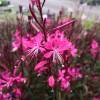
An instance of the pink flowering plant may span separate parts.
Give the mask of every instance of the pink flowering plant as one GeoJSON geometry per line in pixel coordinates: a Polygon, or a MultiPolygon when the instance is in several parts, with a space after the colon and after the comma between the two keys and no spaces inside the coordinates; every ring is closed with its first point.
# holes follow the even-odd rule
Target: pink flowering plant
{"type": "Polygon", "coordinates": [[[0,51],[0,100],[56,100],[94,100],[95,98],[100,99],[100,41],[98,37],[94,34],[96,30],[95,23],[93,28],[89,31],[84,29],[84,28],[81,24],[78,19],[73,18],[71,16],[63,19],[63,11],[60,11],[58,17],[52,18],[49,13],[44,19],[43,15],[43,11],[42,11],[46,1],[41,2],[41,0],[30,0],[29,5],[30,16],[28,18],[27,24],[24,28],[25,23],[24,22],[22,6],[20,6],[20,15],[17,19],[17,25],[14,34],[10,34],[11,37],[7,39],[3,34],[1,34],[0,45],[1,50],[0,51]],[[38,14],[34,13],[37,7],[38,14]]]}

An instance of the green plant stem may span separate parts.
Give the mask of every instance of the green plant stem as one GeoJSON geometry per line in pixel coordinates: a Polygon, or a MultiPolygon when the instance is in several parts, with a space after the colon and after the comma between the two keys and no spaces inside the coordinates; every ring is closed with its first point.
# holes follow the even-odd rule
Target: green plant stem
{"type": "Polygon", "coordinates": [[[58,96],[58,100],[62,100],[61,96],[61,92],[59,90],[58,96]]]}
{"type": "Polygon", "coordinates": [[[61,95],[61,91],[57,89],[56,90],[56,100],[62,100],[61,95]]]}

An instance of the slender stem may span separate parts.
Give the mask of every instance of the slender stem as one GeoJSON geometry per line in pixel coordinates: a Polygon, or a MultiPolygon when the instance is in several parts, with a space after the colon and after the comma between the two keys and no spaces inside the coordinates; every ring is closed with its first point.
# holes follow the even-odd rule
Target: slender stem
{"type": "Polygon", "coordinates": [[[47,38],[45,28],[45,21],[43,21],[43,30],[45,41],[47,41],[47,38]]]}
{"type": "Polygon", "coordinates": [[[32,23],[32,20],[30,23],[33,29],[34,28],[37,32],[41,32],[40,31],[36,25],[32,23]]]}
{"type": "Polygon", "coordinates": [[[75,22],[75,20],[74,20],[67,22],[61,25],[56,27],[57,28],[53,28],[54,31],[62,28],[75,22]]]}
{"type": "Polygon", "coordinates": [[[38,25],[42,28],[43,28],[41,24],[39,22],[37,18],[32,9],[31,5],[29,3],[29,9],[31,13],[32,16],[38,25]]]}
{"type": "Polygon", "coordinates": [[[61,95],[61,91],[57,89],[59,88],[56,87],[54,93],[55,91],[55,100],[62,100],[61,95]]]}
{"type": "Polygon", "coordinates": [[[61,96],[61,92],[59,90],[58,99],[58,100],[62,100],[61,96]]]}
{"type": "Polygon", "coordinates": [[[42,7],[44,6],[46,0],[43,0],[42,7]]]}
{"type": "Polygon", "coordinates": [[[43,31],[45,41],[47,41],[46,33],[45,28],[45,22],[43,18],[43,16],[41,4],[40,0],[38,0],[37,3],[37,7],[39,11],[42,23],[42,25],[41,25],[36,16],[32,10],[31,4],[29,4],[29,8],[32,15],[35,20],[40,27],[43,31]]]}
{"type": "MultiPolygon", "coordinates": [[[[21,42],[20,49],[20,54],[22,57],[23,53],[23,43],[22,39],[23,33],[23,26],[22,28],[23,24],[23,9],[22,5],[19,5],[20,16],[18,17],[20,17],[19,20],[18,27],[20,31],[20,44],[21,42]]],[[[21,65],[22,75],[24,75],[24,70],[22,65],[23,61],[21,59],[21,65]]]]}
{"type": "MultiPolygon", "coordinates": [[[[45,20],[43,18],[43,14],[41,4],[40,0],[38,0],[38,8],[40,15],[42,23],[43,28],[42,28],[45,40],[46,42],[47,40],[45,28],[45,20]]],[[[44,3],[45,3],[45,2],[44,1],[44,3]]]]}

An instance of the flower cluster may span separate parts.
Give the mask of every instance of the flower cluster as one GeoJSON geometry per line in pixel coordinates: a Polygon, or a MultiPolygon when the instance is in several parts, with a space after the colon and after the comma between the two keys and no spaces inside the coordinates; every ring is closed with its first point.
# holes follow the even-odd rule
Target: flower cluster
{"type": "MultiPolygon", "coordinates": [[[[68,59],[71,58],[75,58],[77,55],[77,51],[78,51],[74,44],[70,40],[69,38],[65,36],[64,32],[59,29],[61,29],[66,26],[70,24],[70,27],[73,22],[71,19],[63,22],[63,24],[52,29],[54,31],[50,32],[46,31],[46,25],[45,27],[46,22],[44,21],[48,20],[48,18],[44,19],[42,15],[42,6],[44,5],[41,6],[40,0],[34,1],[36,0],[31,0],[30,5],[29,3],[29,8],[33,18],[37,23],[40,27],[41,29],[39,30],[31,21],[31,24],[36,31],[36,35],[32,35],[31,33],[27,33],[23,35],[22,35],[20,30],[16,30],[16,32],[14,36],[12,37],[14,38],[12,42],[12,52],[14,52],[20,49],[21,48],[26,56],[24,61],[26,62],[27,58],[31,58],[31,61],[35,59],[37,59],[38,62],[34,65],[34,70],[40,77],[44,73],[48,74],[46,73],[51,72],[47,75],[48,77],[48,85],[52,88],[60,82],[61,83],[60,87],[65,90],[68,87],[70,87],[70,82],[72,79],[70,78],[71,70],[75,75],[76,76],[72,75],[73,77],[77,77],[76,73],[77,75],[78,73],[76,68],[74,69],[69,69],[69,67],[64,68],[66,67],[63,66],[67,66],[68,59]],[[34,12],[33,11],[35,4],[38,9],[42,22],[40,23],[37,18],[34,12]],[[58,75],[55,75],[55,73],[58,74],[58,75]],[[53,79],[56,78],[57,78],[57,80],[53,79]],[[58,79],[58,82],[54,82],[57,81],[58,79]],[[58,76],[60,75],[61,73],[61,76],[58,76]],[[65,69],[67,68],[68,70],[65,69]],[[62,69],[63,67],[63,71],[62,69]],[[64,74],[63,72],[64,70],[64,74]]],[[[45,2],[44,0],[43,4],[45,2]]]]}
{"type": "MultiPolygon", "coordinates": [[[[58,71],[55,73],[58,73],[58,84],[60,80],[61,84],[60,88],[65,90],[66,89],[70,86],[70,81],[73,80],[69,77],[72,76],[74,78],[76,78],[80,76],[81,77],[80,73],[79,73],[77,68],[64,67],[66,68],[64,69],[63,67],[65,66],[67,61],[69,57],[71,57],[73,58],[77,56],[77,48],[75,48],[75,46],[70,40],[65,37],[64,32],[60,32],[58,29],[57,31],[53,33],[48,35],[47,37],[47,41],[44,40],[43,35],[41,32],[38,33],[34,36],[33,37],[28,34],[27,35],[22,37],[22,43],[23,49],[26,54],[27,57],[31,57],[31,59],[34,59],[36,56],[37,60],[38,55],[43,54],[43,57],[39,61],[34,68],[34,71],[38,73],[38,75],[42,75],[42,74],[52,70],[55,65],[60,67],[58,68],[55,67],[55,69],[58,71]],[[63,71],[62,69],[63,68],[63,71]]],[[[48,83],[50,87],[54,87],[55,83],[54,77],[52,72],[51,72],[51,76],[49,76],[48,83]]],[[[19,48],[21,43],[20,44],[21,40],[18,39],[18,36],[12,44],[13,46],[13,50],[15,50],[15,48],[19,48]],[[16,45],[13,44],[17,43],[16,44],[16,45]]]]}
{"type": "MultiPolygon", "coordinates": [[[[53,97],[50,98],[50,100],[56,99],[54,100],[63,100],[62,98],[65,98],[64,100],[68,100],[66,98],[68,98],[73,100],[73,96],[77,100],[78,95],[82,96],[82,93],[84,98],[86,94],[87,95],[91,96],[90,95],[95,92],[91,90],[92,85],[90,85],[92,81],[93,82],[93,84],[99,80],[98,68],[99,70],[98,63],[99,63],[98,58],[100,58],[100,48],[99,43],[88,31],[84,30],[75,30],[73,29],[79,27],[77,24],[80,24],[75,19],[71,18],[72,16],[68,18],[63,19],[62,15],[64,11],[60,12],[59,16],[54,18],[50,15],[43,16],[42,8],[43,8],[45,1],[46,0],[40,1],[42,0],[30,0],[29,7],[29,11],[30,9],[31,16],[28,16],[28,22],[26,22],[28,27],[27,29],[23,30],[23,14],[20,6],[20,15],[15,33],[12,36],[7,43],[4,43],[4,46],[0,44],[1,49],[0,52],[0,100],[26,100],[28,94],[28,99],[30,97],[29,96],[34,97],[32,100],[39,100],[43,97],[44,98],[40,100],[44,100],[45,97],[49,95],[53,97]],[[41,98],[37,99],[39,96],[34,99],[38,90],[39,92],[40,97],[41,98]],[[35,10],[36,6],[39,15],[37,17],[35,11],[35,10]],[[82,37],[85,32],[87,34],[83,37],[82,37]],[[41,93],[42,88],[43,89],[43,93],[41,93]],[[74,26],[75,23],[75,28],[74,26]],[[77,33],[79,32],[80,34],[77,33]],[[91,36],[88,35],[90,34],[91,36]],[[46,92],[49,91],[48,93],[46,92]],[[24,98],[25,95],[25,99],[24,98]]],[[[95,96],[94,94],[93,96],[95,100],[95,97],[99,98],[97,92],[95,96]]],[[[96,85],[98,86],[97,82],[96,85]]],[[[94,87],[95,89],[95,84],[94,87]]]]}
{"type": "Polygon", "coordinates": [[[12,73],[8,71],[2,72],[0,75],[0,99],[4,100],[13,99],[13,97],[17,98],[15,97],[21,97],[21,89],[19,85],[21,84],[25,84],[26,82],[26,78],[22,77],[22,73],[20,72],[17,76],[17,69],[15,68],[13,73],[12,73]]]}
{"type": "Polygon", "coordinates": [[[75,67],[77,68],[71,67],[64,67],[58,71],[57,80],[55,80],[54,76],[52,74],[48,79],[48,85],[52,88],[56,87],[55,86],[56,81],[57,82],[58,86],[59,84],[62,91],[69,90],[70,90],[70,86],[72,81],[82,78],[82,74],[80,73],[79,68],[75,67]]]}

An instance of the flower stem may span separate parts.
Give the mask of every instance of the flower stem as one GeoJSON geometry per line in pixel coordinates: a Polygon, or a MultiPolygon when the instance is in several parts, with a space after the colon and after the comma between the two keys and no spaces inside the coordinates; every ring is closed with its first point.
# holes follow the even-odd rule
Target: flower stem
{"type": "Polygon", "coordinates": [[[58,99],[56,100],[62,100],[61,97],[61,92],[59,91],[58,95],[58,99]]]}
{"type": "Polygon", "coordinates": [[[61,91],[60,90],[56,88],[56,92],[55,90],[56,94],[55,92],[56,96],[56,98],[55,96],[56,100],[62,100],[61,95],[61,91]]]}

